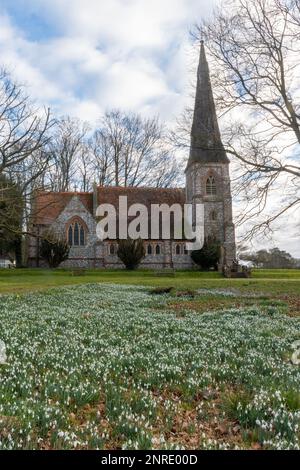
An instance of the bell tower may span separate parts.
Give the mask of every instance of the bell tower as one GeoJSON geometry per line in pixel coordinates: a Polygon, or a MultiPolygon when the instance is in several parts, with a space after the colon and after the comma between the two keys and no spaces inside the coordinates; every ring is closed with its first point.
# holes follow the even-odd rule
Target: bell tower
{"type": "Polygon", "coordinates": [[[190,154],[186,170],[186,198],[188,203],[197,204],[204,204],[204,230],[206,238],[213,237],[221,243],[222,249],[222,256],[220,262],[221,268],[225,265],[230,266],[236,257],[235,236],[235,230],[232,218],[232,202],[229,169],[229,160],[226,154],[222,141],[218,123],[212,90],[208,65],[205,52],[204,42],[201,41],[199,66],[198,71],[194,113],[191,134],[190,154]]]}

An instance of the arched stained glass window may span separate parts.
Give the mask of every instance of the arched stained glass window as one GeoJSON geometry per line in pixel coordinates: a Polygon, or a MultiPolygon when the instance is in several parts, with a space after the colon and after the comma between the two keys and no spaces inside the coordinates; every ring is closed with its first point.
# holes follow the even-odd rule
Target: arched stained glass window
{"type": "Polygon", "coordinates": [[[147,253],[148,255],[152,255],[152,246],[149,244],[147,247],[147,253]]]}
{"type": "Polygon", "coordinates": [[[80,230],[80,246],[84,246],[85,244],[85,232],[83,227],[81,225],[80,230]]]}
{"type": "Polygon", "coordinates": [[[214,177],[212,176],[211,176],[207,179],[206,184],[206,194],[209,195],[216,195],[217,193],[216,182],[214,177]]]}
{"type": "Polygon", "coordinates": [[[160,245],[156,245],[156,255],[160,255],[161,253],[161,249],[160,245]]]}
{"type": "Polygon", "coordinates": [[[68,243],[69,245],[73,245],[73,228],[70,224],[68,231],[68,243]]]}
{"type": "Polygon", "coordinates": [[[176,246],[176,255],[180,255],[181,253],[181,247],[178,243],[176,246]]]}
{"type": "Polygon", "coordinates": [[[70,224],[67,230],[67,236],[68,244],[71,246],[84,246],[86,242],[86,231],[84,227],[80,222],[76,221],[75,221],[71,223],[70,224]]]}
{"type": "Polygon", "coordinates": [[[74,226],[74,235],[73,244],[76,246],[80,245],[79,244],[79,227],[77,221],[74,226]]]}

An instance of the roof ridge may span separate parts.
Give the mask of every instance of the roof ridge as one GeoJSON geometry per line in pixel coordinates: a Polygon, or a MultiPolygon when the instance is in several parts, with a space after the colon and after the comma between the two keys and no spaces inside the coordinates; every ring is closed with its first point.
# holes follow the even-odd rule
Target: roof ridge
{"type": "Polygon", "coordinates": [[[185,188],[183,187],[165,188],[161,188],[142,186],[97,186],[97,189],[101,189],[120,190],[149,190],[153,191],[168,190],[185,190],[185,188]]]}

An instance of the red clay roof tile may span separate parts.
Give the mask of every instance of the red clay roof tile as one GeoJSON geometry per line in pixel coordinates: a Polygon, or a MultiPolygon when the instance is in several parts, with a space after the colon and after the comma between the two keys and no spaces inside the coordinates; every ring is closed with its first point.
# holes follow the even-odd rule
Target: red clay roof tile
{"type": "MultiPolygon", "coordinates": [[[[133,187],[107,187],[99,186],[97,189],[97,200],[98,204],[108,203],[118,207],[119,200],[119,196],[127,196],[128,200],[128,206],[137,203],[143,204],[149,209],[152,204],[167,204],[171,205],[176,203],[182,205],[185,203],[185,191],[181,188],[155,188],[133,187]]],[[[53,223],[71,200],[73,196],[77,195],[83,204],[92,215],[93,211],[93,193],[57,192],[45,192],[39,191],[36,196],[33,207],[33,224],[49,225],[53,223]]]]}

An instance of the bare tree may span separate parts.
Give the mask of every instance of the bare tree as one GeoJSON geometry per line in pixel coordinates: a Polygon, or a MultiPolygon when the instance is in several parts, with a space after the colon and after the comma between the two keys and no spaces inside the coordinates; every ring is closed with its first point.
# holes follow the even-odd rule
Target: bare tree
{"type": "Polygon", "coordinates": [[[22,235],[27,231],[30,195],[37,182],[41,177],[48,165],[49,157],[46,151],[50,138],[50,130],[55,122],[50,117],[50,111],[37,108],[26,93],[24,87],[14,82],[9,73],[3,69],[0,72],[0,233],[2,241],[7,246],[14,247],[18,264],[19,266],[22,261],[21,247],[22,243],[22,235]]]}
{"type": "Polygon", "coordinates": [[[50,113],[49,109],[42,112],[34,107],[31,101],[25,92],[23,87],[14,83],[9,73],[2,69],[0,72],[0,174],[9,171],[13,173],[14,169],[34,153],[42,149],[49,142],[49,128],[54,124],[50,119],[50,113]]]}
{"type": "Polygon", "coordinates": [[[31,201],[35,191],[45,187],[46,172],[47,172],[51,155],[49,151],[48,144],[47,146],[35,151],[29,156],[18,164],[11,167],[5,172],[10,181],[16,184],[22,196],[23,202],[23,214],[21,224],[23,228],[28,227],[30,215],[32,210],[31,205],[31,201]]]}
{"type": "Polygon", "coordinates": [[[254,266],[265,269],[291,269],[296,267],[296,260],[287,252],[276,247],[268,250],[262,249],[256,252],[245,252],[243,258],[244,260],[252,262],[254,266]]]}
{"type": "MultiPolygon", "coordinates": [[[[240,162],[234,184],[236,193],[246,203],[238,221],[240,223],[254,219],[249,237],[257,233],[267,233],[272,229],[273,223],[292,210],[300,211],[300,105],[299,96],[300,82],[299,78],[300,0],[225,0],[215,12],[213,18],[197,26],[195,36],[198,40],[204,38],[210,55],[212,78],[216,103],[220,114],[225,148],[235,162],[240,162]],[[276,192],[282,196],[276,200],[276,207],[270,206],[271,198],[276,192]]],[[[189,127],[189,114],[181,125],[183,136],[189,127]]]]}
{"type": "Polygon", "coordinates": [[[154,185],[166,187],[178,181],[179,173],[178,163],[167,142],[163,128],[157,119],[145,119],[137,114],[127,114],[117,110],[107,112],[100,121],[100,125],[90,142],[90,147],[94,157],[95,172],[101,184],[106,185],[110,184],[128,186],[154,185]]]}
{"type": "Polygon", "coordinates": [[[48,174],[51,189],[55,191],[68,191],[71,189],[71,185],[76,183],[78,173],[78,169],[77,165],[79,156],[82,150],[88,130],[88,125],[75,118],[67,117],[62,118],[58,121],[50,143],[51,160],[48,174]]]}
{"type": "Polygon", "coordinates": [[[84,192],[91,191],[94,180],[93,169],[93,156],[90,148],[87,141],[84,141],[80,146],[78,153],[78,181],[80,189],[84,192]]]}
{"type": "Polygon", "coordinates": [[[0,254],[4,254],[13,253],[16,258],[18,267],[22,264],[21,247],[22,237],[21,239],[22,229],[23,199],[20,190],[16,184],[3,174],[0,174],[0,254]]]}
{"type": "Polygon", "coordinates": [[[115,179],[114,177],[116,165],[114,165],[114,153],[112,147],[110,135],[104,127],[96,130],[92,136],[89,141],[89,146],[92,157],[92,166],[94,174],[95,181],[101,186],[113,184],[115,179]]]}

